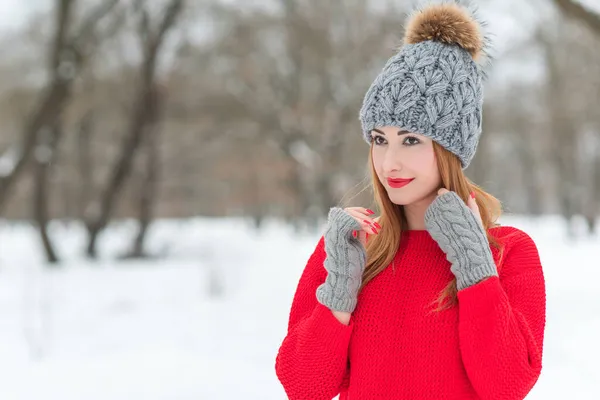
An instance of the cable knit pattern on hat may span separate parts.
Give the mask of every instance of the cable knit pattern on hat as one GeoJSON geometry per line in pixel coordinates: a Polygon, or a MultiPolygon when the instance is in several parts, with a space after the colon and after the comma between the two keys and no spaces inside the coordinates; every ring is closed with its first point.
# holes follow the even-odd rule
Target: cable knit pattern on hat
{"type": "Polygon", "coordinates": [[[377,127],[392,126],[428,137],[458,156],[464,169],[468,167],[475,153],[481,133],[482,125],[483,81],[486,74],[482,63],[478,62],[480,58],[487,60],[483,64],[491,64],[489,55],[490,41],[482,29],[486,24],[478,19],[475,7],[466,8],[457,3],[447,1],[439,4],[431,4],[421,10],[416,10],[407,22],[404,44],[397,53],[388,60],[365,94],[359,116],[365,141],[371,142],[371,130],[377,127]]]}
{"type": "Polygon", "coordinates": [[[482,77],[478,67],[468,52],[458,46],[429,41],[404,46],[400,52],[389,60],[366,93],[360,113],[360,117],[364,139],[371,142],[370,132],[374,127],[387,126],[396,126],[402,129],[429,137],[459,157],[464,168],[468,166],[475,153],[482,126],[482,108],[483,98],[482,77]]]}
{"type": "Polygon", "coordinates": [[[490,249],[500,274],[458,291],[458,306],[439,312],[433,312],[438,295],[454,277],[445,254],[427,231],[404,231],[394,261],[359,292],[357,305],[348,325],[341,324],[328,308],[318,302],[315,295],[317,287],[325,281],[327,273],[324,267],[326,253],[323,238],[319,241],[302,274],[292,302],[287,332],[276,356],[275,369],[287,397],[292,400],[330,400],[339,394],[342,400],[523,400],[536,383],[541,372],[546,310],[545,282],[538,252],[533,240],[524,232],[512,227],[495,227],[489,231],[504,247],[502,258],[495,248],[490,249]]]}

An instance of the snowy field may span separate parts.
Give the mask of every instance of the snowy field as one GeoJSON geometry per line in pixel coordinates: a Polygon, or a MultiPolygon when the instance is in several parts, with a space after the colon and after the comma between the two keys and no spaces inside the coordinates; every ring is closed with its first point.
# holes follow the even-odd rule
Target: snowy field
{"type": "MultiPolygon", "coordinates": [[[[318,233],[293,235],[291,229],[272,223],[259,232],[250,229],[243,221],[198,219],[183,222],[161,221],[152,227],[149,247],[161,257],[151,261],[116,261],[116,257],[126,249],[134,232],[134,225],[124,222],[111,227],[101,239],[101,260],[92,264],[80,255],[85,239],[80,226],[60,224],[52,226],[53,237],[65,262],[63,268],[49,271],[43,264],[37,235],[32,226],[0,224],[0,399],[5,400],[138,400],[229,400],[238,399],[253,400],[286,399],[274,371],[275,356],[286,329],[288,311],[298,278],[318,238],[318,233]]],[[[570,241],[565,238],[563,223],[550,217],[536,222],[523,218],[505,218],[502,222],[525,229],[537,242],[545,269],[548,297],[544,368],[540,380],[527,399],[553,399],[600,400],[600,296],[598,290],[600,275],[600,237],[570,241]]]]}

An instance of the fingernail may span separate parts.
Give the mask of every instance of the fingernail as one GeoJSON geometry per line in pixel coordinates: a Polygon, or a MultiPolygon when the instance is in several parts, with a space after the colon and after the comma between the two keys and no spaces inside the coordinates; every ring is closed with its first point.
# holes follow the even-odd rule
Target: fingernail
{"type": "Polygon", "coordinates": [[[357,233],[354,229],[352,232],[353,237],[357,238],[355,237],[357,237],[357,233]]]}
{"type": "Polygon", "coordinates": [[[374,222],[374,225],[379,229],[381,229],[381,226],[376,222],[374,222]]]}
{"type": "Polygon", "coordinates": [[[372,225],[372,222],[367,220],[363,220],[363,222],[368,223],[366,224],[372,225]]]}
{"type": "Polygon", "coordinates": [[[474,199],[475,199],[475,195],[473,191],[470,193],[470,196],[474,199]]]}
{"type": "Polygon", "coordinates": [[[367,213],[371,214],[375,214],[373,213],[375,212],[369,209],[367,209],[367,213]]]}

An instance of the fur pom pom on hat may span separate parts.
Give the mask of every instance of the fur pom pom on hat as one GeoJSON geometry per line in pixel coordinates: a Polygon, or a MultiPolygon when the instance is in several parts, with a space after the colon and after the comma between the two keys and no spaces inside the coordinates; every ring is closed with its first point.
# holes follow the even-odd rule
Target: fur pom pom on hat
{"type": "Polygon", "coordinates": [[[483,32],[485,24],[478,19],[474,8],[461,5],[457,2],[447,1],[439,3],[432,3],[413,11],[407,21],[403,47],[389,59],[366,93],[360,113],[363,137],[369,144],[372,140],[370,131],[375,127],[396,126],[401,129],[427,136],[458,156],[461,161],[463,169],[467,168],[475,153],[481,132],[482,119],[483,85],[485,70],[482,63],[490,60],[488,55],[489,41],[483,32]]]}
{"type": "Polygon", "coordinates": [[[455,3],[447,3],[428,7],[428,8],[415,12],[408,22],[404,39],[405,44],[413,44],[429,40],[437,41],[442,43],[451,44],[455,44],[468,51],[475,60],[480,57],[484,46],[479,24],[466,10],[455,3]]]}

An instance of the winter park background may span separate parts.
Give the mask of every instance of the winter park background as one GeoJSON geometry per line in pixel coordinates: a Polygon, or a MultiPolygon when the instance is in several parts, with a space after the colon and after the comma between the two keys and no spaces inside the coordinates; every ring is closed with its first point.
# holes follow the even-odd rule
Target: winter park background
{"type": "MultiPolygon", "coordinates": [[[[0,400],[103,399],[185,400],[286,399],[274,371],[275,354],[285,334],[289,309],[297,281],[319,237],[328,208],[340,201],[354,205],[371,205],[368,191],[360,192],[365,178],[366,147],[359,135],[357,113],[364,91],[396,44],[406,5],[403,1],[220,1],[4,0],[0,21],[0,218],[0,400]]],[[[541,0],[525,1],[476,0],[494,35],[496,60],[487,84],[484,134],[467,175],[503,201],[507,212],[500,222],[526,230],[537,243],[544,268],[547,292],[547,319],[542,376],[527,399],[600,399],[600,299],[598,295],[600,232],[600,1],[541,0]]]]}

